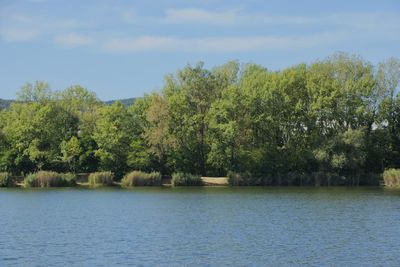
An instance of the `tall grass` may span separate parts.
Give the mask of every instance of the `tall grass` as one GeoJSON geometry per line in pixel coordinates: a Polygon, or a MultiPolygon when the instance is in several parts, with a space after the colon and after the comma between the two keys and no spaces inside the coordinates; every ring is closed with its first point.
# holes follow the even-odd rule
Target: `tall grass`
{"type": "Polygon", "coordinates": [[[379,185],[380,175],[373,173],[365,174],[361,176],[344,176],[337,173],[327,172],[315,172],[311,173],[293,172],[289,172],[281,174],[267,174],[260,176],[253,175],[248,172],[239,173],[235,172],[228,172],[228,183],[233,186],[309,186],[338,186],[349,185],[353,186],[362,185],[379,185]]]}
{"type": "Polygon", "coordinates": [[[400,187],[400,169],[395,169],[391,168],[393,169],[386,169],[383,174],[383,178],[384,180],[385,186],[392,187],[400,187]]]}
{"type": "Polygon", "coordinates": [[[200,176],[198,175],[194,175],[187,173],[177,172],[179,173],[174,173],[172,176],[172,185],[175,186],[199,186],[203,185],[203,182],[200,176]]]}
{"type": "Polygon", "coordinates": [[[90,186],[109,186],[113,185],[114,175],[112,172],[108,171],[106,172],[95,172],[90,174],[88,178],[88,182],[90,186]]]}
{"type": "Polygon", "coordinates": [[[6,172],[0,172],[0,187],[11,187],[15,185],[15,183],[10,174],[6,172]]]}
{"type": "Polygon", "coordinates": [[[154,172],[148,173],[140,171],[133,171],[125,175],[121,181],[121,185],[125,187],[142,186],[157,186],[161,185],[161,174],[158,172],[154,172]]]}
{"type": "Polygon", "coordinates": [[[40,172],[32,173],[25,177],[24,182],[25,187],[64,187],[75,186],[76,184],[76,177],[74,174],[68,173],[59,173],[51,171],[38,171],[40,172]]]}

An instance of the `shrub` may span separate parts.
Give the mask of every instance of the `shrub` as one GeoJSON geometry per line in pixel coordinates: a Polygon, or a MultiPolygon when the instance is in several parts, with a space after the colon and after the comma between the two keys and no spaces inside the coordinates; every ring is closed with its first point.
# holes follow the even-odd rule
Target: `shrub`
{"type": "Polygon", "coordinates": [[[6,172],[0,172],[0,187],[11,187],[15,185],[15,183],[10,174],[6,172]]]}
{"type": "Polygon", "coordinates": [[[400,186],[400,169],[388,169],[384,171],[383,176],[385,186],[392,187],[396,187],[400,186]]]}
{"type": "Polygon", "coordinates": [[[158,172],[153,172],[149,173],[138,171],[134,171],[125,175],[121,181],[121,185],[126,187],[141,186],[156,186],[161,185],[161,174],[158,172]]]}
{"type": "Polygon", "coordinates": [[[198,186],[203,185],[203,183],[201,177],[198,175],[194,175],[187,173],[177,172],[179,173],[174,173],[172,176],[172,185],[175,186],[198,186]]]}
{"type": "Polygon", "coordinates": [[[68,173],[63,174],[51,171],[38,171],[40,172],[32,173],[25,177],[24,182],[25,186],[28,187],[62,187],[75,186],[76,184],[76,177],[74,174],[68,173]]]}
{"type": "Polygon", "coordinates": [[[244,173],[228,172],[228,183],[233,186],[245,186],[258,185],[262,184],[262,179],[251,175],[251,173],[247,172],[244,173]]]}
{"type": "Polygon", "coordinates": [[[98,186],[100,185],[109,186],[113,185],[114,174],[112,172],[108,171],[106,172],[95,172],[90,174],[88,178],[89,185],[92,186],[98,186]]]}

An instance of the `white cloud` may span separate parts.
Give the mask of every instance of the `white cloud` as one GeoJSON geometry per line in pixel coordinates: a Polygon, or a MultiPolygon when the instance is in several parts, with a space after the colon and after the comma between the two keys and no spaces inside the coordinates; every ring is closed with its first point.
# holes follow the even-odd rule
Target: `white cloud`
{"type": "Polygon", "coordinates": [[[128,9],[123,9],[121,12],[122,16],[122,20],[128,23],[135,23],[138,17],[136,9],[132,8],[126,8],[128,9]]]}
{"type": "Polygon", "coordinates": [[[346,37],[343,33],[323,33],[321,34],[306,36],[288,36],[284,37],[266,36],[240,37],[236,36],[230,37],[215,37],[193,38],[182,38],[158,36],[148,36],[129,38],[116,38],[106,41],[103,45],[103,50],[111,52],[130,52],[153,51],[207,52],[240,52],[291,49],[295,49],[299,48],[312,47],[323,44],[334,43],[346,37]]]}
{"type": "Polygon", "coordinates": [[[116,38],[109,40],[105,41],[103,48],[108,51],[127,52],[137,51],[154,50],[160,50],[170,49],[177,46],[179,44],[179,40],[173,38],[153,36],[142,36],[144,37],[132,38],[116,38]]]}
{"type": "Polygon", "coordinates": [[[166,9],[163,21],[169,23],[177,23],[175,24],[184,23],[204,24],[221,25],[262,25],[284,25],[307,24],[316,22],[315,18],[302,16],[279,16],[259,13],[249,14],[244,12],[239,9],[234,9],[219,11],[215,11],[196,8],[186,8],[182,9],[166,9]]]}
{"type": "Polygon", "coordinates": [[[235,23],[238,19],[238,15],[236,10],[218,11],[213,11],[195,8],[186,8],[184,9],[167,9],[165,12],[165,17],[162,21],[169,23],[193,23],[206,24],[225,25],[229,25],[235,23]]]}
{"type": "Polygon", "coordinates": [[[55,41],[57,43],[66,46],[72,47],[86,45],[90,44],[92,42],[92,38],[91,38],[87,36],[74,33],[70,33],[66,34],[61,34],[56,36],[55,41]]]}
{"type": "Polygon", "coordinates": [[[99,19],[93,20],[97,25],[85,23],[84,17],[70,18],[46,17],[12,11],[0,10],[1,23],[0,30],[0,39],[9,42],[32,42],[38,39],[70,47],[90,45],[95,49],[112,52],[168,51],[201,52],[246,52],[272,50],[286,50],[350,42],[375,42],[396,41],[400,40],[400,18],[394,13],[351,13],[329,14],[325,16],[283,16],[271,15],[258,11],[248,12],[243,9],[210,10],[198,8],[167,8],[161,16],[141,16],[136,9],[117,7],[105,22],[99,19]],[[179,25],[188,25],[194,29],[202,29],[195,33],[208,32],[207,34],[193,36],[189,30],[180,31],[179,25]],[[246,36],[242,33],[248,29],[252,36],[246,36]],[[167,33],[161,36],[161,30],[167,33]],[[133,26],[126,23],[140,24],[133,26]],[[282,30],[276,35],[277,29],[282,30]],[[178,35],[171,35],[174,31],[178,35]]]}
{"type": "Polygon", "coordinates": [[[122,20],[128,23],[141,24],[139,23],[162,24],[193,24],[212,25],[227,26],[240,25],[244,26],[249,25],[273,25],[306,24],[315,22],[315,19],[309,17],[295,16],[277,16],[258,13],[254,14],[247,14],[238,8],[225,10],[210,10],[198,8],[169,8],[164,11],[164,15],[159,17],[145,16],[140,16],[136,9],[130,9],[122,10],[121,13],[122,20]]]}
{"type": "Polygon", "coordinates": [[[14,28],[10,27],[12,28],[1,28],[0,30],[0,34],[1,38],[9,42],[20,42],[31,41],[37,37],[40,33],[41,32],[36,29],[30,28],[17,28],[19,27],[14,28]]]}
{"type": "Polygon", "coordinates": [[[370,39],[376,39],[381,38],[395,40],[400,40],[400,17],[397,15],[389,13],[342,13],[340,14],[333,14],[320,19],[320,23],[323,25],[330,25],[334,27],[348,31],[353,31],[354,36],[366,36],[370,39]]]}
{"type": "Polygon", "coordinates": [[[363,33],[367,32],[372,33],[379,32],[380,35],[385,32],[396,36],[400,36],[400,17],[395,13],[386,12],[386,13],[373,12],[367,13],[335,13],[322,16],[301,16],[273,15],[261,12],[254,12],[250,13],[240,8],[221,10],[212,10],[197,8],[170,8],[165,10],[163,16],[141,16],[136,9],[129,8],[122,11],[121,16],[123,21],[127,23],[145,25],[153,24],[162,25],[204,25],[206,26],[211,25],[228,27],[239,27],[257,29],[267,26],[287,26],[289,30],[293,27],[307,29],[311,29],[316,26],[319,28],[330,29],[337,31],[345,30],[347,31],[352,30],[363,33]]]}
{"type": "Polygon", "coordinates": [[[28,42],[33,40],[42,35],[48,35],[53,36],[61,32],[66,31],[84,29],[90,26],[81,22],[75,19],[69,19],[47,18],[38,16],[34,16],[18,13],[8,13],[0,12],[0,14],[2,17],[2,24],[0,30],[0,37],[4,40],[10,42],[28,42]]]}
{"type": "Polygon", "coordinates": [[[47,0],[26,0],[27,2],[32,3],[45,3],[49,1],[47,0]]]}

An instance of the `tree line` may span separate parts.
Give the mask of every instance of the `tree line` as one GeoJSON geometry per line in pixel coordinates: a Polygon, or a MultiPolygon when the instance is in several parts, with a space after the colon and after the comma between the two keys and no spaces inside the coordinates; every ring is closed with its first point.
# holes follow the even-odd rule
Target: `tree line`
{"type": "Polygon", "coordinates": [[[0,170],[16,174],[25,174],[41,170],[49,170],[61,172],[75,172],[111,171],[119,178],[131,170],[158,171],[165,175],[180,172],[199,174],[205,176],[226,176],[228,172],[243,173],[256,177],[285,175],[292,173],[308,174],[317,172],[338,174],[344,177],[363,177],[370,173],[382,173],[384,169],[400,167],[400,97],[398,93],[400,76],[400,61],[394,57],[375,65],[357,56],[337,53],[327,58],[308,64],[300,64],[278,71],[271,71],[257,64],[243,64],[233,61],[207,70],[202,63],[187,66],[173,74],[167,75],[162,90],[146,95],[127,107],[118,101],[107,106],[97,98],[95,94],[80,86],[73,86],[61,91],[53,91],[46,82],[39,81],[23,86],[17,96],[17,101],[0,112],[0,170]]]}

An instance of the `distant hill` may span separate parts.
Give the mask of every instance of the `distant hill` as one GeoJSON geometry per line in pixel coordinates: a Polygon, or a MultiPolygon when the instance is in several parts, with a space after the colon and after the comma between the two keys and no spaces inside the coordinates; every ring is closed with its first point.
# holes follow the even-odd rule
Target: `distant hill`
{"type": "Polygon", "coordinates": [[[125,106],[129,106],[133,104],[137,98],[128,98],[126,99],[122,99],[114,100],[104,101],[104,103],[108,105],[112,105],[114,102],[119,101],[125,106]]]}
{"type": "MultiPolygon", "coordinates": [[[[105,101],[103,102],[107,105],[110,105],[117,101],[121,101],[124,106],[129,106],[133,104],[137,98],[126,98],[128,99],[123,99],[113,100],[105,101]]],[[[9,100],[1,99],[0,97],[0,110],[3,109],[8,108],[12,102],[16,101],[14,100],[9,100]]]]}
{"type": "Polygon", "coordinates": [[[0,99],[0,110],[3,109],[8,108],[13,101],[14,100],[10,100],[0,99]]]}

